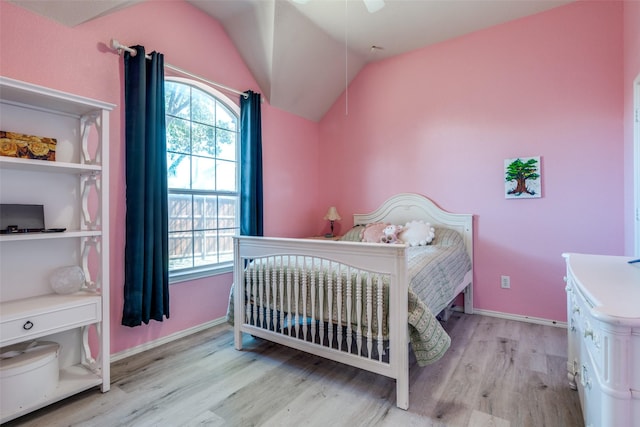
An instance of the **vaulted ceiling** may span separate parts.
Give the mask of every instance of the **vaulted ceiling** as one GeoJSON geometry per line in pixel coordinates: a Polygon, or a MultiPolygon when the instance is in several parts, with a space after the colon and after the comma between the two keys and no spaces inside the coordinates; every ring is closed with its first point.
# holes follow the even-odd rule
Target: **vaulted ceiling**
{"type": "MultiPolygon", "coordinates": [[[[489,27],[540,12],[569,3],[575,0],[385,0],[383,8],[373,13],[368,11],[363,0],[186,0],[191,4],[218,20],[225,29],[257,81],[263,94],[273,106],[314,121],[320,120],[350,82],[367,63],[381,60],[489,27]]],[[[84,1],[54,0],[9,0],[14,3],[69,26],[73,26],[146,0],[116,0],[84,1]]]]}

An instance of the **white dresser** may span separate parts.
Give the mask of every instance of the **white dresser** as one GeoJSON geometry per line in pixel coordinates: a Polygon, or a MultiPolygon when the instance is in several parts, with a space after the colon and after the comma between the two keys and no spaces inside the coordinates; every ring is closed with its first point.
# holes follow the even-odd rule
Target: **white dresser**
{"type": "Polygon", "coordinates": [[[578,390],[586,427],[615,427],[640,426],[640,264],[629,264],[630,257],[605,256],[570,253],[564,255],[567,266],[566,288],[567,296],[568,342],[568,375],[571,387],[578,390]]]}

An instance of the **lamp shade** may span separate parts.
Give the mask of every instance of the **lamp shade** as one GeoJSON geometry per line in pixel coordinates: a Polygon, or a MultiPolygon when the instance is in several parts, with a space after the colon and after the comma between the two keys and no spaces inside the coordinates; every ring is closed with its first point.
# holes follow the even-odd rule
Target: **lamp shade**
{"type": "Polygon", "coordinates": [[[337,220],[341,220],[341,218],[335,206],[331,206],[328,211],[326,215],[324,216],[324,220],[334,221],[337,220]]]}

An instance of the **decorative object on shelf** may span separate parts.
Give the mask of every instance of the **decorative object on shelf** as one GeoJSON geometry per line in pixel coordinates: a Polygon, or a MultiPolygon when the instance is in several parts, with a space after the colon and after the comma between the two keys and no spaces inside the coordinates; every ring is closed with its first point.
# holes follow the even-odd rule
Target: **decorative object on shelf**
{"type": "Polygon", "coordinates": [[[55,161],[56,149],[57,140],[53,138],[28,135],[14,132],[0,131],[0,155],[10,157],[33,159],[40,160],[55,161]]]}
{"type": "Polygon", "coordinates": [[[337,220],[341,220],[341,218],[335,206],[331,206],[328,211],[326,215],[324,216],[324,220],[329,220],[330,222],[330,230],[331,230],[329,234],[325,234],[325,237],[333,237],[334,227],[334,222],[337,220]]]}
{"type": "Polygon", "coordinates": [[[50,276],[50,283],[53,290],[58,294],[64,295],[74,293],[81,290],[85,284],[85,276],[81,267],[73,265],[75,266],[67,266],[56,269],[50,276]]]}
{"type": "Polygon", "coordinates": [[[527,157],[507,159],[504,160],[505,180],[505,197],[508,199],[541,198],[541,180],[540,157],[537,157],[527,157]]]}
{"type": "Polygon", "coordinates": [[[28,406],[34,405],[50,396],[55,391],[59,381],[59,360],[60,344],[52,341],[33,341],[29,342],[22,342],[2,348],[0,358],[0,389],[4,390],[0,397],[0,409],[5,413],[19,410],[28,406]]]}
{"type": "Polygon", "coordinates": [[[8,204],[0,203],[0,234],[35,232],[41,232],[44,228],[44,205],[22,204],[8,204]]]}

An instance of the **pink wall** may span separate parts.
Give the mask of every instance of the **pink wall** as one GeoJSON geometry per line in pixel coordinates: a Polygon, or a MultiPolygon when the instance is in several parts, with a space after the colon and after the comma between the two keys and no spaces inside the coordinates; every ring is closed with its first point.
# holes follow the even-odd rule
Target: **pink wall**
{"type": "MultiPolygon", "coordinates": [[[[194,73],[234,88],[259,90],[257,84],[219,23],[185,2],[147,2],[73,28],[69,28],[3,1],[0,5],[0,74],[6,76],[117,104],[111,116],[110,131],[111,183],[111,203],[109,207],[111,226],[111,351],[116,353],[138,345],[224,316],[232,277],[228,274],[171,286],[171,318],[163,323],[152,322],[147,326],[131,328],[121,326],[124,240],[124,153],[122,59],[111,51],[107,45],[113,37],[126,44],[140,44],[165,53],[165,61],[194,73]]],[[[267,234],[292,236],[306,234],[311,227],[312,215],[321,215],[322,207],[315,208],[318,185],[317,142],[318,125],[269,106],[266,102],[263,106],[263,144],[265,164],[265,229],[267,234]],[[311,198],[301,198],[300,194],[310,194],[311,198]]]]}
{"type": "Polygon", "coordinates": [[[633,158],[634,154],[633,127],[633,84],[635,79],[640,76],[640,1],[625,1],[624,6],[624,129],[624,156],[625,186],[625,253],[630,256],[634,254],[634,241],[633,237],[634,227],[634,213],[633,177],[634,171],[633,158]]]}
{"type": "MultiPolygon", "coordinates": [[[[369,211],[395,192],[417,192],[430,196],[447,211],[475,213],[476,305],[483,309],[565,320],[562,251],[622,254],[623,250],[623,150],[629,150],[628,132],[623,132],[623,40],[621,3],[580,2],[368,66],[350,86],[348,115],[340,99],[319,125],[263,104],[263,141],[265,172],[265,230],[268,235],[293,236],[323,233],[327,227],[322,218],[328,204],[336,204],[344,219],[335,226],[340,233],[349,227],[351,213],[369,211]],[[504,158],[542,155],[543,198],[531,200],[504,200],[502,167],[504,158]],[[512,290],[499,290],[499,275],[511,275],[512,290]]],[[[165,61],[234,88],[260,90],[220,25],[187,3],[147,2],[70,29],[6,2],[0,2],[0,74],[122,105],[122,60],[105,45],[112,38],[164,52],[165,61]]],[[[121,327],[124,235],[124,185],[123,108],[117,107],[111,117],[111,243],[112,353],[117,352],[224,316],[231,274],[171,286],[171,320],[134,328],[121,327]]],[[[628,87],[629,73],[638,72],[638,26],[638,3],[624,3],[625,32],[624,81],[628,87]]],[[[630,100],[624,95],[625,112],[630,100]]]]}
{"type": "Polygon", "coordinates": [[[325,164],[333,164],[334,176],[323,188],[323,199],[334,198],[343,216],[372,209],[396,192],[415,192],[427,195],[448,211],[475,214],[475,304],[477,308],[557,320],[566,320],[563,251],[623,254],[623,134],[622,71],[623,63],[622,2],[584,2],[570,4],[532,17],[521,19],[367,66],[349,86],[349,111],[345,114],[344,99],[339,100],[320,123],[321,154],[325,164]],[[521,156],[542,156],[542,199],[505,200],[503,160],[521,156]],[[511,290],[500,290],[500,275],[511,275],[511,290]]]}

